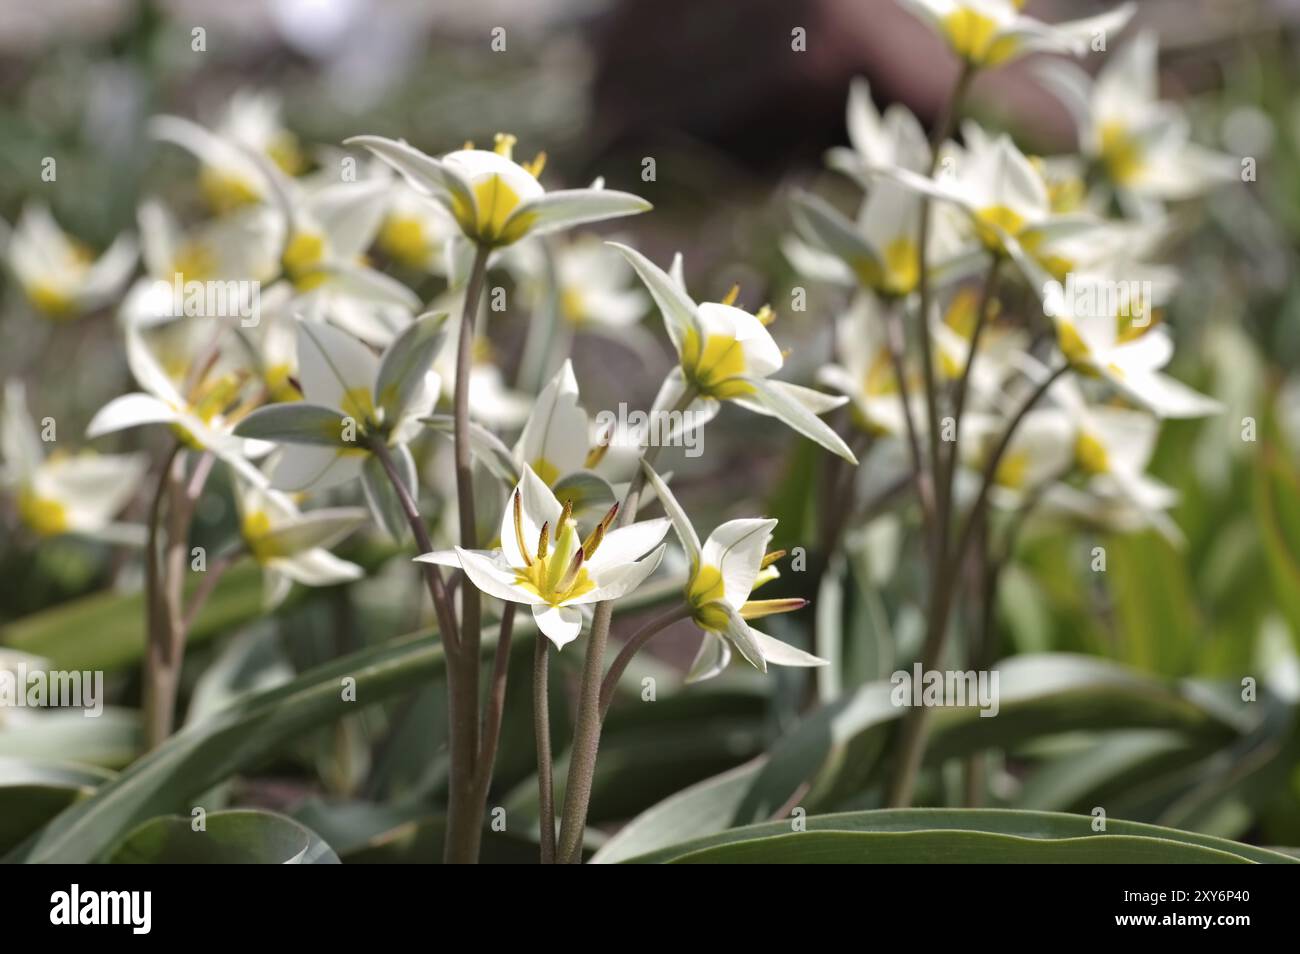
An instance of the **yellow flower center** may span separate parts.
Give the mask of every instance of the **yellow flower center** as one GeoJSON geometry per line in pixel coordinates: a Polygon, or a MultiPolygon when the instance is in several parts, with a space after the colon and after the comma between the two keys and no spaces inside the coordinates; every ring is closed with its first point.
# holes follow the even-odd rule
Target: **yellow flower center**
{"type": "Polygon", "coordinates": [[[285,173],[294,178],[305,171],[307,164],[306,160],[300,148],[296,137],[291,133],[284,131],[276,136],[266,149],[267,156],[285,173]]]}
{"type": "Polygon", "coordinates": [[[47,316],[53,318],[68,318],[74,311],[75,298],[65,290],[51,283],[36,280],[26,287],[27,296],[35,308],[47,316]]]}
{"type": "Polygon", "coordinates": [[[424,233],[424,228],[419,219],[411,216],[390,215],[385,220],[378,236],[378,245],[383,252],[395,261],[413,268],[423,268],[428,261],[431,251],[431,247],[424,233]]]}
{"type": "Polygon", "coordinates": [[[34,532],[42,536],[52,536],[67,532],[69,525],[67,511],[63,504],[55,500],[39,496],[28,488],[23,488],[18,495],[17,505],[20,518],[34,532]]]}
{"type": "Polygon", "coordinates": [[[246,513],[241,524],[241,533],[251,553],[258,562],[262,563],[281,555],[271,541],[267,539],[272,528],[269,515],[264,511],[259,510],[246,513]]]}
{"type": "Polygon", "coordinates": [[[887,296],[898,297],[905,296],[915,289],[919,281],[919,257],[916,244],[906,237],[898,237],[888,243],[884,250],[882,260],[866,259],[859,262],[855,270],[860,281],[868,287],[887,296]]]}
{"type": "Polygon", "coordinates": [[[1131,183],[1140,175],[1144,165],[1141,145],[1127,130],[1121,122],[1112,121],[1103,124],[1100,130],[1100,149],[1101,159],[1111,180],[1117,184],[1123,185],[1131,183]]]}
{"type": "Polygon", "coordinates": [[[287,244],[282,256],[282,267],[300,290],[308,290],[319,285],[324,278],[324,274],[320,268],[325,252],[325,238],[317,233],[299,232],[287,244]]]}
{"type": "Polygon", "coordinates": [[[1105,474],[1109,469],[1108,453],[1102,442],[1094,436],[1086,432],[1082,432],[1076,440],[1075,449],[1075,459],[1079,466],[1088,474],[1105,474]]]}
{"type": "Polygon", "coordinates": [[[725,584],[719,568],[709,565],[702,565],[688,585],[686,595],[694,619],[703,628],[714,631],[722,631],[727,627],[728,615],[723,601],[725,594],[725,584]]]}
{"type": "Polygon", "coordinates": [[[562,289],[559,300],[559,306],[561,314],[569,323],[576,325],[581,325],[588,319],[583,297],[580,290],[572,287],[562,289]]]}
{"type": "Polygon", "coordinates": [[[508,245],[520,238],[532,224],[532,216],[524,215],[511,222],[507,230],[507,222],[520,204],[521,198],[504,180],[500,175],[492,174],[473,186],[474,207],[470,208],[462,198],[454,197],[452,205],[453,215],[466,233],[477,240],[493,245],[508,245]]]}
{"type": "Polygon", "coordinates": [[[1000,462],[994,479],[998,485],[1012,489],[1017,489],[1023,486],[1028,475],[1029,461],[1029,454],[1024,451],[1017,451],[1006,454],[1000,462]]]}
{"type": "Polygon", "coordinates": [[[544,457],[539,457],[530,463],[531,468],[541,480],[549,486],[554,484],[560,475],[558,467],[544,457]]]}
{"type": "Polygon", "coordinates": [[[527,557],[528,565],[522,568],[515,568],[516,585],[556,606],[572,600],[594,589],[595,584],[584,564],[573,567],[579,544],[576,523],[571,519],[563,519],[563,528],[558,535],[553,548],[548,547],[547,528],[542,529],[535,556],[527,557]]]}
{"type": "Polygon", "coordinates": [[[1013,210],[1002,205],[984,207],[976,213],[976,231],[981,242],[991,251],[999,254],[1003,249],[1003,241],[1000,233],[1004,233],[1014,238],[1019,235],[1026,225],[1025,219],[1013,210]]]}
{"type": "Polygon", "coordinates": [[[999,24],[992,18],[976,10],[968,8],[959,8],[943,18],[941,22],[942,31],[955,53],[961,58],[974,65],[996,66],[1014,56],[1019,47],[1019,41],[1013,37],[999,35],[999,24]]]}
{"type": "Polygon", "coordinates": [[[209,249],[199,243],[187,243],[179,249],[172,263],[172,271],[183,281],[206,281],[215,273],[215,258],[209,249]]]}
{"type": "Polygon", "coordinates": [[[219,215],[228,213],[259,201],[261,197],[257,187],[246,178],[235,173],[205,166],[200,169],[198,183],[201,194],[212,210],[219,215]]]}
{"type": "Polygon", "coordinates": [[[693,327],[685,335],[682,346],[681,365],[686,379],[703,395],[723,400],[754,394],[754,387],[741,377],[747,372],[743,346],[736,338],[722,334],[712,334],[701,344],[699,333],[693,327]]]}
{"type": "Polygon", "coordinates": [[[270,399],[275,402],[289,402],[301,400],[303,396],[292,380],[291,368],[288,364],[282,363],[267,368],[264,373],[264,380],[270,399]]]}

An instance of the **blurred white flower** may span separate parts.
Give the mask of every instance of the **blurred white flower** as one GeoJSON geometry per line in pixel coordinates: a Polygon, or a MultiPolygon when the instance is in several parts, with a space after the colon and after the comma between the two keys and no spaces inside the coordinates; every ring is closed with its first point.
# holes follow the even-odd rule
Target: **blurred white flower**
{"type": "Polygon", "coordinates": [[[136,264],[137,250],[134,240],[126,235],[119,236],[98,259],[89,248],[63,231],[45,206],[38,203],[28,203],[23,209],[16,225],[8,237],[7,260],[10,268],[29,301],[41,314],[54,319],[74,318],[108,304],[120,293],[136,264]]]}
{"type": "Polygon", "coordinates": [[[288,495],[263,487],[256,487],[240,482],[237,495],[241,534],[248,551],[263,568],[265,585],[264,607],[269,610],[282,603],[294,582],[313,587],[334,585],[357,579],[364,575],[361,567],[332,555],[328,549],[342,540],[368,520],[367,510],[360,508],[325,508],[301,512],[288,495]]]}
{"type": "Polygon", "coordinates": [[[114,455],[83,452],[75,454],[58,451],[46,456],[44,444],[29,414],[23,387],[16,379],[5,383],[3,413],[0,417],[0,484],[15,500],[19,518],[28,529],[41,536],[75,534],[118,542],[141,543],[144,535],[141,528],[113,523],[113,519],[138,490],[149,464],[144,454],[114,455]]]}
{"type": "Polygon", "coordinates": [[[1097,16],[1055,24],[1047,24],[1020,13],[1025,0],[904,0],[905,5],[936,30],[958,57],[974,67],[995,67],[1034,51],[1084,54],[1093,40],[1121,30],[1136,11],[1136,4],[1128,3],[1097,16]]]}

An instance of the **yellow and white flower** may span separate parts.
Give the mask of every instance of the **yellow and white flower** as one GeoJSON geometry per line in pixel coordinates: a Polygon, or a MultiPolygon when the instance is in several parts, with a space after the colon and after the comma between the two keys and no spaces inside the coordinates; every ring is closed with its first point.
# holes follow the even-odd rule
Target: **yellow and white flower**
{"type": "Polygon", "coordinates": [[[727,521],[716,528],[702,546],[693,526],[665,482],[647,465],[643,465],[647,481],[663,505],[690,562],[690,575],[685,594],[693,619],[705,636],[687,677],[688,683],[718,676],[730,662],[732,645],[752,666],[766,673],[768,665],[807,667],[826,665],[826,661],[751,628],[747,620],[797,610],[808,604],[802,599],[751,600],[752,592],[779,576],[775,563],[784,552],[768,553],[776,519],[743,519],[727,521]]]}
{"type": "Polygon", "coordinates": [[[661,543],[670,521],[660,518],[609,530],[618,509],[613,507],[585,538],[580,537],[577,522],[533,470],[526,466],[502,518],[499,549],[438,551],[418,556],[418,561],[463,568],[470,582],[488,595],[530,607],[539,630],[560,648],[577,638],[582,628],[583,608],[625,596],[642,583],[658,566],[665,548],[661,543]]]}
{"type": "Polygon", "coordinates": [[[155,424],[167,425],[181,442],[194,449],[210,451],[255,485],[265,482],[263,476],[248,460],[266,454],[271,446],[233,436],[234,425],[260,400],[246,388],[251,376],[242,365],[223,356],[207,322],[176,322],[152,332],[149,340],[141,329],[129,325],[124,328],[128,364],[140,390],[114,398],[94,415],[86,431],[90,439],[120,430],[155,424]]]}
{"type": "Polygon", "coordinates": [[[145,328],[185,316],[177,313],[175,287],[185,288],[188,283],[226,282],[229,293],[225,315],[207,317],[236,317],[248,314],[252,296],[260,289],[254,284],[269,281],[279,275],[278,253],[284,234],[277,218],[268,207],[255,207],[207,222],[195,228],[184,229],[165,205],[154,199],[143,202],[137,213],[146,274],[130,287],[118,311],[123,322],[145,328]]]}
{"type": "Polygon", "coordinates": [[[973,67],[997,67],[1032,52],[1047,52],[1085,54],[1094,38],[1122,30],[1137,8],[1130,2],[1098,16],[1054,24],[1047,24],[1023,14],[1024,0],[905,0],[905,5],[935,29],[959,58],[973,67]]]}
{"type": "Polygon", "coordinates": [[[0,420],[0,483],[13,498],[21,522],[39,536],[74,534],[119,542],[142,543],[140,528],[114,523],[115,517],[137,491],[149,465],[144,454],[112,455],[87,452],[72,454],[57,450],[49,456],[29,414],[23,387],[16,379],[5,383],[3,413],[0,420]]]}
{"type": "Polygon", "coordinates": [[[358,136],[345,141],[347,145],[362,145],[402,174],[413,187],[438,199],[449,209],[464,235],[473,243],[493,248],[509,245],[529,235],[539,235],[583,224],[648,211],[651,204],[634,195],[600,188],[548,191],[537,181],[545,160],[544,153],[525,165],[512,160],[515,137],[498,133],[494,151],[465,148],[436,159],[402,142],[375,136],[358,136]]]}
{"type": "Polygon", "coordinates": [[[264,607],[269,610],[279,605],[289,593],[293,583],[314,587],[335,585],[360,578],[365,574],[361,567],[337,557],[328,550],[368,521],[367,511],[362,508],[325,508],[302,512],[288,495],[263,487],[256,487],[241,482],[237,496],[241,534],[245,547],[264,570],[264,607]]]}
{"type": "Polygon", "coordinates": [[[1054,62],[1042,65],[1042,76],[1071,112],[1078,127],[1080,150],[1103,173],[1104,177],[1121,195],[1153,200],[1177,200],[1196,196],[1216,184],[1233,179],[1238,171],[1234,159],[1191,143],[1188,119],[1176,105],[1159,100],[1158,77],[1158,40],[1154,33],[1142,32],[1111,54],[1094,80],[1072,64],[1054,62]]]}
{"type": "MultiPolygon", "coordinates": [[[[860,293],[855,298],[848,312],[837,320],[836,346],[841,363],[826,365],[818,371],[818,382],[849,397],[856,423],[869,433],[906,436],[907,426],[903,401],[890,352],[884,315],[877,300],[868,293],[860,293]]],[[[913,425],[923,430],[923,422],[914,414],[913,425]]]]}
{"type": "Polygon", "coordinates": [[[857,460],[842,439],[817,416],[844,404],[849,398],[832,396],[811,389],[770,379],[784,365],[784,357],[764,325],[771,320],[770,308],[755,315],[734,306],[730,301],[697,304],[689,297],[680,279],[664,272],[638,252],[626,246],[616,245],[632,264],[661,311],[669,335],[678,353],[679,363],[662,385],[651,413],[683,412],[684,427],[693,430],[717,415],[722,401],[731,401],[757,413],[776,418],[828,450],[855,464],[857,460]]]}
{"type": "Polygon", "coordinates": [[[120,293],[136,264],[137,250],[134,239],[120,235],[98,259],[89,248],[63,231],[44,205],[32,203],[25,206],[8,240],[7,258],[9,267],[28,300],[39,313],[53,319],[74,318],[108,304],[120,293]]]}
{"type": "Polygon", "coordinates": [[[1084,375],[1103,379],[1121,393],[1161,417],[1192,418],[1218,413],[1222,408],[1218,402],[1197,392],[1161,371],[1173,356],[1173,345],[1166,328],[1148,314],[1139,322],[1133,316],[1120,313],[1118,296],[1109,293],[1107,286],[1087,294],[1088,286],[1101,281],[1094,276],[1076,279],[1069,295],[1060,284],[1048,283],[1043,307],[1054,323],[1060,350],[1073,368],[1084,375]]]}
{"type": "Polygon", "coordinates": [[[378,356],[362,343],[330,325],[309,321],[298,322],[298,368],[304,400],[261,407],[241,421],[235,432],[244,437],[293,445],[276,460],[270,482],[278,489],[292,491],[329,488],[361,476],[367,500],[380,525],[399,538],[407,528],[406,517],[381,461],[371,452],[376,441],[388,448],[402,481],[413,497],[417,491],[415,465],[406,445],[421,428],[420,418],[429,412],[442,384],[431,363],[445,333],[445,314],[428,314],[414,321],[378,356]]]}

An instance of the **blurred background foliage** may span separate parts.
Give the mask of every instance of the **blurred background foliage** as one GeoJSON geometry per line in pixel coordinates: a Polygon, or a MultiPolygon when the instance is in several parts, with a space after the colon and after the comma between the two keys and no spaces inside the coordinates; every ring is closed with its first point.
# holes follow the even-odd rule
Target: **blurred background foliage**
{"type": "MultiPolygon", "coordinates": [[[[599,175],[654,202],[656,212],[617,227],[656,262],[683,251],[690,288],[715,299],[737,281],[746,307],[771,301],[780,316],[773,333],[791,351],[792,379],[806,381],[831,352],[830,322],[846,304],[841,292],[801,280],[779,250],[795,185],[846,198],[851,187],[820,168],[823,150],[842,141],[848,79],[865,74],[880,105],[899,100],[931,122],[954,71],[933,37],[890,0],[266,0],[50,0],[0,5],[0,217],[12,224],[25,201],[46,201],[66,229],[97,249],[131,228],[142,196],[193,203],[190,163],[146,139],[144,121],[162,111],[210,121],[237,89],[271,90],[283,99],[285,121],[307,148],[364,132],[402,137],[432,153],[509,129],[525,153],[546,149],[550,180],[580,185],[599,175]],[[808,29],[808,53],[790,51],[791,27],[808,29]],[[790,309],[792,287],[808,286],[807,311],[790,309]],[[57,157],[57,182],[40,179],[45,156],[57,157]],[[492,28],[506,27],[506,51],[490,49],[492,28]],[[644,158],[655,159],[656,180],[641,180],[644,158]],[[205,30],[205,51],[191,49],[196,26],[205,30]]],[[[1257,176],[1178,213],[1176,255],[1185,280],[1167,315],[1179,342],[1176,375],[1228,403],[1221,418],[1166,424],[1152,472],[1183,495],[1173,515],[1187,542],[1178,548],[1154,534],[1091,536],[1041,527],[1025,534],[1000,583],[994,655],[1075,652],[1125,664],[1138,674],[1234,693],[1245,676],[1267,687],[1259,716],[1233,734],[1180,735],[1159,718],[1090,726],[1072,701],[1061,703],[1086,732],[1012,735],[992,764],[991,803],[1112,813],[1267,844],[1300,844],[1300,740],[1294,714],[1300,695],[1300,280],[1300,98],[1296,53],[1300,3],[1257,0],[1142,0],[1138,22],[1162,35],[1163,92],[1192,109],[1201,143],[1258,160],[1257,176]],[[1094,546],[1106,548],[1106,573],[1090,570],[1094,546]]],[[[761,681],[736,667],[719,681],[610,718],[591,815],[596,826],[630,817],[672,793],[816,729],[798,718],[813,691],[829,701],[908,662],[920,641],[921,568],[900,545],[896,517],[887,515],[851,537],[848,560],[831,564],[820,585],[792,573],[783,586],[819,601],[772,631],[808,646],[813,626],[835,628],[844,655],[814,689],[786,670],[761,681]]],[[[295,742],[252,778],[225,785],[223,799],[291,809],[345,857],[373,860],[425,856],[440,835],[427,798],[439,789],[442,689],[435,684],[295,742]]],[[[270,620],[257,620],[258,573],[232,574],[200,621],[186,668],[191,721],[232,696],[419,628],[419,580],[373,540],[344,553],[377,571],[360,585],[299,596],[270,620]]],[[[33,541],[7,520],[0,529],[0,642],[70,667],[106,667],[117,701],[135,699],[141,612],[131,568],[107,548],[71,540],[33,541]]],[[[708,432],[703,460],[672,460],[678,491],[701,527],[764,510],[782,518],[775,545],[808,548],[819,571],[819,527],[847,519],[841,500],[816,491],[825,454],[731,407],[708,432]]],[[[79,434],[95,409],[130,381],[110,313],[58,325],[35,319],[6,275],[0,315],[0,377],[21,376],[64,433],[79,434]]],[[[973,114],[1042,153],[1071,148],[1065,114],[1020,65],[980,78],[973,92],[973,114]]],[[[647,406],[669,360],[666,343],[657,365],[604,339],[579,334],[573,355],[586,407],[647,406]]],[[[535,786],[527,697],[511,694],[497,800],[526,814],[535,786]]],[[[845,751],[861,765],[823,804],[868,807],[879,739],[862,730],[845,751]]],[[[696,646],[687,627],[658,641],[633,669],[674,679],[696,646]]],[[[117,768],[133,746],[131,725],[103,719],[82,747],[117,768]]],[[[513,377],[529,313],[515,306],[491,328],[495,353],[513,377]]],[[[0,732],[2,754],[54,751],[66,726],[0,732]]],[[[223,538],[234,516],[222,495],[199,513],[196,542],[223,538]]],[[[1085,3],[1030,2],[1042,20],[1083,15],[1085,3]]],[[[938,803],[954,780],[941,769],[921,796],[938,803]]],[[[556,693],[554,738],[567,738],[567,703],[556,693]]],[[[527,683],[527,654],[516,657],[515,687],[527,683]]]]}

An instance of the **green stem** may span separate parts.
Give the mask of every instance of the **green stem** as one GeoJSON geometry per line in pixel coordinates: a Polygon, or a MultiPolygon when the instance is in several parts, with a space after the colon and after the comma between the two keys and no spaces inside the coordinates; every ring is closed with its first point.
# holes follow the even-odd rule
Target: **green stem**
{"type": "Polygon", "coordinates": [[[506,601],[500,620],[498,640],[494,652],[494,662],[489,694],[481,731],[482,745],[477,766],[479,790],[479,798],[485,805],[490,788],[500,736],[508,677],[510,652],[514,622],[518,604],[506,601]]]}
{"type": "Polygon", "coordinates": [[[539,630],[535,639],[533,695],[535,736],[537,759],[539,797],[540,859],[542,864],[554,864],[556,859],[556,822],[554,806],[553,767],[551,747],[548,677],[549,655],[549,640],[539,630]]]}
{"type": "Polygon", "coordinates": [[[692,615],[691,607],[685,604],[673,608],[647,622],[626,642],[610,666],[603,679],[600,694],[600,714],[602,719],[606,716],[621,677],[635,655],[655,636],[675,623],[688,618],[692,615]]]}
{"type": "Polygon", "coordinates": [[[169,664],[170,640],[159,555],[163,507],[171,481],[171,472],[183,449],[178,441],[171,447],[162,464],[150,508],[145,560],[146,631],[148,640],[143,677],[143,723],[146,750],[156,748],[170,733],[177,688],[175,674],[169,664]]]}
{"type": "MultiPolygon", "coordinates": [[[[600,699],[603,676],[603,658],[613,612],[613,601],[604,601],[596,605],[585,659],[561,823],[557,858],[560,863],[579,863],[602,725],[600,699]]],[[[617,522],[621,528],[635,520],[645,482],[644,467],[638,465],[621,507],[617,522]]],[[[689,386],[669,413],[686,411],[698,395],[689,386]]],[[[646,446],[641,458],[642,464],[653,466],[660,449],[657,445],[646,446]]]]}
{"type": "MultiPolygon", "coordinates": [[[[1070,366],[1064,363],[1048,375],[1021,405],[1010,420],[996,448],[985,465],[980,489],[965,525],[949,558],[941,563],[935,576],[930,613],[921,659],[923,673],[934,670],[942,658],[955,589],[954,581],[962,566],[976,527],[985,511],[990,490],[995,482],[998,469],[1020,423],[1037,402],[1070,366]]],[[[888,807],[908,807],[911,803],[916,777],[924,755],[930,710],[925,705],[908,708],[903,718],[894,769],[887,797],[888,807]]]]}
{"type": "MultiPolygon", "coordinates": [[[[484,809],[477,777],[479,750],[479,682],[481,626],[481,595],[476,586],[466,585],[461,588],[461,618],[458,650],[448,658],[449,703],[451,727],[449,800],[444,862],[449,863],[476,863],[478,858],[484,809]]],[[[469,387],[477,312],[485,281],[490,248],[478,245],[467,285],[459,339],[454,394],[454,452],[461,547],[477,550],[476,512],[473,491],[472,454],[469,433],[469,387]]]]}

